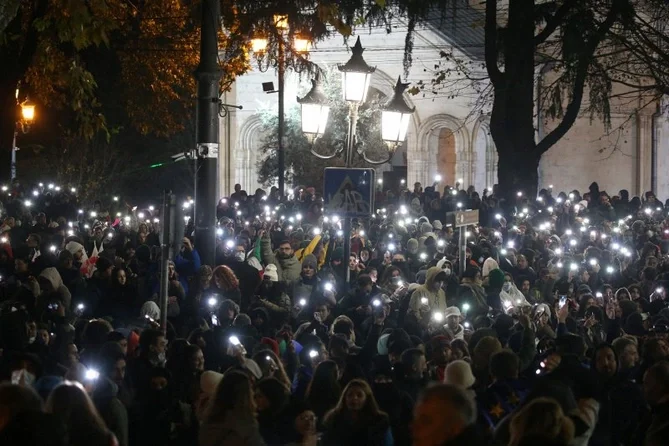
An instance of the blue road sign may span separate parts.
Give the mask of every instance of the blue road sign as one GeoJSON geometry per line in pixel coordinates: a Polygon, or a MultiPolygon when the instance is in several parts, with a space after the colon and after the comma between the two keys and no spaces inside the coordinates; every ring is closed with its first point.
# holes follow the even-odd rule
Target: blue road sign
{"type": "Polygon", "coordinates": [[[374,169],[364,168],[325,168],[324,177],[324,191],[325,213],[335,214],[342,218],[369,217],[373,211],[374,201],[375,173],[374,169]]]}

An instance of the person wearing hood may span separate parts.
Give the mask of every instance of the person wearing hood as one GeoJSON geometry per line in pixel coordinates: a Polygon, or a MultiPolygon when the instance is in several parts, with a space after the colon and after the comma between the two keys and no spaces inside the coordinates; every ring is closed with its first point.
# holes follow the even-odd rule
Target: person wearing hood
{"type": "Polygon", "coordinates": [[[71,309],[71,296],[70,292],[64,284],[61,277],[56,268],[51,267],[43,270],[38,279],[41,291],[37,306],[41,309],[45,310],[49,302],[54,301],[58,301],[67,309],[71,309]]]}
{"type": "Polygon", "coordinates": [[[264,265],[272,264],[276,265],[279,281],[287,284],[291,284],[299,279],[302,271],[302,266],[295,256],[294,251],[289,240],[285,238],[278,243],[278,249],[272,252],[271,245],[271,241],[269,233],[265,233],[260,239],[262,261],[264,265]]]}
{"type": "Polygon", "coordinates": [[[518,307],[526,306],[530,305],[521,291],[517,289],[511,275],[508,272],[504,277],[504,283],[502,284],[502,288],[499,294],[500,299],[503,311],[507,313],[518,307]]]}
{"type": "Polygon", "coordinates": [[[453,266],[451,261],[444,257],[437,262],[436,266],[442,270],[446,274],[447,278],[446,282],[444,284],[443,288],[447,296],[456,296],[459,287],[459,283],[457,275],[453,274],[453,266]]]}
{"type": "Polygon", "coordinates": [[[82,268],[81,267],[88,259],[84,246],[80,243],[76,241],[72,240],[65,245],[65,249],[73,255],[74,259],[74,266],[78,269],[82,268]]]}
{"type": "Polygon", "coordinates": [[[439,313],[443,314],[448,307],[445,294],[442,288],[443,283],[447,281],[447,275],[441,268],[433,267],[427,270],[425,284],[418,287],[411,296],[409,304],[408,314],[413,315],[419,323],[426,325],[430,320],[430,318],[439,313]]]}

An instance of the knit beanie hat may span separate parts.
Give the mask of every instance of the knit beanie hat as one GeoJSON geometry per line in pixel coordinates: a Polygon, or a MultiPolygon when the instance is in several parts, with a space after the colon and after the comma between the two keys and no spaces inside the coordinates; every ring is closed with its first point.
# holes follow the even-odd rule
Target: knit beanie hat
{"type": "Polygon", "coordinates": [[[412,238],[407,241],[407,250],[411,251],[412,250],[418,250],[419,245],[418,241],[414,238],[412,238]]]}
{"type": "Polygon", "coordinates": [[[426,223],[422,223],[420,227],[421,229],[421,233],[424,234],[430,233],[433,231],[433,227],[430,223],[424,222],[426,223]]]}
{"type": "Polygon", "coordinates": [[[160,309],[156,303],[152,301],[146,301],[142,306],[140,312],[141,317],[148,317],[154,320],[158,320],[160,317],[160,309]]]}
{"type": "Polygon", "coordinates": [[[312,254],[307,254],[302,261],[302,267],[309,266],[313,267],[314,270],[317,270],[318,264],[317,258],[312,254]]]}
{"type": "Polygon", "coordinates": [[[439,231],[443,229],[443,225],[441,221],[439,220],[434,220],[432,223],[433,229],[439,231]]]}
{"type": "Polygon", "coordinates": [[[268,277],[272,282],[278,282],[278,271],[276,265],[272,264],[269,264],[265,267],[264,272],[264,277],[268,277]]]}

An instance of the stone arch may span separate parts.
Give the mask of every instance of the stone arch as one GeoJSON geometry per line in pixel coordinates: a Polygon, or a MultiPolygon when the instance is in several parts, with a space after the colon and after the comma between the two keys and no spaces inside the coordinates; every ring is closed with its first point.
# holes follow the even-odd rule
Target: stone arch
{"type": "Polygon", "coordinates": [[[240,130],[236,153],[236,174],[237,182],[249,193],[254,193],[256,188],[261,187],[257,180],[256,169],[256,165],[258,158],[258,153],[261,143],[262,134],[261,132],[262,124],[260,116],[256,114],[246,118],[243,123],[240,130]]]}
{"type": "Polygon", "coordinates": [[[442,175],[442,185],[453,184],[459,179],[463,179],[465,185],[471,184],[470,153],[470,138],[464,123],[460,120],[448,114],[438,114],[430,117],[421,124],[417,136],[417,149],[414,157],[409,158],[414,163],[410,171],[410,183],[418,181],[426,185],[432,184],[434,176],[438,174],[442,175]]]}
{"type": "Polygon", "coordinates": [[[472,164],[471,162],[473,183],[477,191],[482,192],[484,188],[493,186],[497,181],[497,175],[498,157],[495,145],[490,133],[489,122],[489,117],[482,117],[476,121],[472,133],[472,164]]]}

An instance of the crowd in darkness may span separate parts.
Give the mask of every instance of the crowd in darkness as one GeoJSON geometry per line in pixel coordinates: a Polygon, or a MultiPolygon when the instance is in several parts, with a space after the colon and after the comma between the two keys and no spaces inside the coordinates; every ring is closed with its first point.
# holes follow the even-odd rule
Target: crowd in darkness
{"type": "Polygon", "coordinates": [[[233,194],[219,200],[216,262],[205,265],[193,243],[192,200],[186,199],[180,211],[185,223],[177,254],[168,266],[166,323],[161,326],[161,214],[149,203],[136,206],[114,196],[87,205],[79,202],[75,191],[65,186],[13,183],[0,192],[0,445],[84,446],[389,445],[441,446],[520,445],[666,446],[669,441],[669,208],[650,191],[636,198],[623,189],[612,195],[593,182],[587,191],[554,192],[551,186],[530,197],[525,191],[477,190],[439,184],[392,191],[379,187],[371,217],[352,220],[350,234],[340,216],[323,212],[323,198],[313,187],[297,187],[285,198],[274,188],[249,194],[237,185],[233,194]],[[479,224],[456,229],[449,216],[460,210],[478,210],[479,224]],[[344,243],[350,243],[350,257],[344,258],[344,243]],[[461,234],[467,246],[458,248],[461,234]]]}

